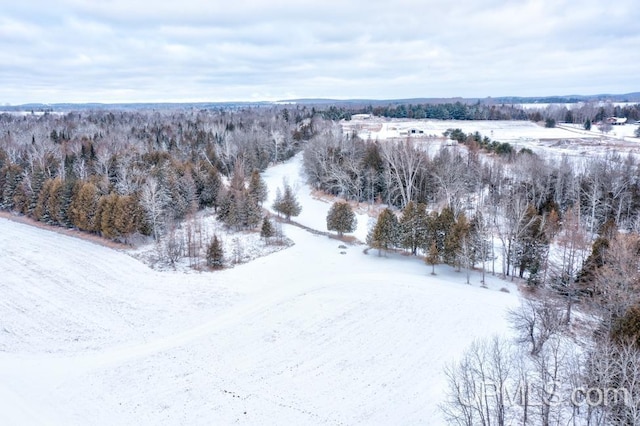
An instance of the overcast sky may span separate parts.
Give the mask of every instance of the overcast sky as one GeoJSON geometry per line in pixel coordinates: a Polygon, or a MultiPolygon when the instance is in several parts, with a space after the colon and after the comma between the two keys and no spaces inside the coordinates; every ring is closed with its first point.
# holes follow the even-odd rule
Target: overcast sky
{"type": "Polygon", "coordinates": [[[376,1],[292,0],[208,0],[139,1],[135,0],[0,0],[0,104],[36,102],[108,102],[280,100],[295,98],[372,98],[526,96],[640,92],[640,5],[636,0],[598,1],[586,0],[513,0],[421,1],[399,0],[376,1]]]}

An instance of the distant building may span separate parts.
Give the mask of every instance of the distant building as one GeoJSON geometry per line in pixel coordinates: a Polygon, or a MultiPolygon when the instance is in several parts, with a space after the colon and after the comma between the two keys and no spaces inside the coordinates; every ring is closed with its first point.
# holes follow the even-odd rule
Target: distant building
{"type": "Polygon", "coordinates": [[[362,119],[366,120],[371,118],[371,114],[354,114],[351,116],[352,120],[362,119]]]}
{"type": "Polygon", "coordinates": [[[606,121],[607,123],[613,125],[625,125],[627,121],[627,118],[625,117],[610,117],[606,119],[606,121]]]}

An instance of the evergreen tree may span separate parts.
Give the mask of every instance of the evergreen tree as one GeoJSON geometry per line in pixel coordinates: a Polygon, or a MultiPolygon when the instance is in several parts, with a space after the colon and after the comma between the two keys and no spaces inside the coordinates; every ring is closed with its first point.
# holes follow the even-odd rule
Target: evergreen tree
{"type": "Polygon", "coordinates": [[[64,211],[64,205],[65,201],[64,194],[65,187],[63,181],[59,176],[51,180],[49,188],[49,195],[45,207],[49,219],[49,223],[64,226],[65,222],[64,211]]]}
{"type": "Polygon", "coordinates": [[[274,236],[275,232],[274,228],[268,216],[265,216],[263,220],[261,228],[260,235],[263,238],[268,242],[270,238],[274,236]]]}
{"type": "Polygon", "coordinates": [[[278,190],[276,197],[276,199],[272,207],[278,213],[284,215],[288,222],[292,216],[298,216],[301,211],[301,206],[298,201],[290,185],[286,182],[284,182],[284,190],[281,194],[278,190]]]}
{"type": "Polygon", "coordinates": [[[32,210],[31,215],[35,220],[40,221],[47,223],[51,223],[46,205],[48,202],[52,180],[47,178],[43,183],[38,195],[35,205],[32,210]]]}
{"type": "Polygon", "coordinates": [[[246,228],[253,229],[257,227],[260,222],[262,218],[262,209],[256,200],[247,192],[245,192],[240,199],[242,211],[242,226],[246,228]]]}
{"type": "Polygon", "coordinates": [[[353,232],[356,228],[357,224],[357,219],[349,203],[341,201],[338,201],[333,204],[329,211],[326,219],[327,223],[327,229],[331,231],[336,231],[340,237],[345,233],[353,232]]]}
{"type": "Polygon", "coordinates": [[[117,235],[125,241],[140,228],[142,216],[142,211],[136,199],[132,196],[126,195],[128,196],[118,196],[113,213],[114,215],[113,222],[117,235]]]}
{"type": "Polygon", "coordinates": [[[28,214],[29,200],[30,200],[29,193],[30,193],[29,186],[30,177],[24,177],[18,184],[13,193],[13,210],[19,213],[26,215],[28,214]]]}
{"type": "Polygon", "coordinates": [[[450,207],[445,207],[439,214],[435,212],[430,216],[430,232],[431,236],[436,242],[437,248],[445,263],[452,263],[453,257],[452,249],[455,247],[451,241],[447,242],[451,237],[450,236],[456,221],[453,212],[450,207]]]}
{"type": "Polygon", "coordinates": [[[534,207],[530,205],[522,219],[523,226],[523,230],[515,241],[515,263],[519,268],[519,277],[523,278],[525,270],[529,272],[528,283],[535,285],[539,284],[539,280],[538,275],[542,268],[543,260],[545,257],[548,244],[544,230],[542,217],[538,215],[534,207]]]}
{"type": "Polygon", "coordinates": [[[61,192],[59,209],[57,213],[56,219],[58,223],[62,226],[69,227],[73,227],[69,217],[69,210],[72,198],[75,185],[74,181],[70,179],[66,179],[63,183],[63,187],[61,192]]]}
{"type": "Polygon", "coordinates": [[[417,204],[410,200],[403,210],[401,218],[399,223],[401,236],[400,245],[404,248],[410,251],[412,255],[417,255],[417,249],[425,245],[428,238],[428,231],[426,207],[424,204],[420,203],[417,204]]]}
{"type": "Polygon", "coordinates": [[[110,193],[110,194],[100,197],[95,218],[96,227],[96,231],[99,231],[104,238],[114,239],[119,236],[118,232],[115,225],[115,212],[116,206],[119,196],[114,193],[110,193]]]}
{"type": "Polygon", "coordinates": [[[73,226],[83,231],[94,232],[99,230],[100,224],[96,225],[96,215],[98,207],[98,189],[93,183],[78,181],[78,189],[72,199],[70,207],[70,216],[73,226]]]}
{"type": "Polygon", "coordinates": [[[471,268],[475,267],[476,263],[483,262],[489,260],[491,251],[490,243],[486,239],[486,231],[483,219],[482,214],[478,213],[473,216],[469,224],[468,240],[469,246],[469,262],[471,268]]]}
{"type": "Polygon", "coordinates": [[[431,275],[436,275],[435,272],[435,265],[439,263],[439,254],[437,246],[435,239],[434,241],[432,241],[429,247],[428,253],[425,259],[426,263],[432,266],[432,270],[431,275]]]}
{"type": "Polygon", "coordinates": [[[224,266],[224,256],[223,247],[221,242],[215,234],[207,248],[206,261],[208,267],[212,269],[222,269],[224,266]]]}
{"type": "Polygon", "coordinates": [[[217,169],[212,167],[207,173],[206,188],[206,193],[203,199],[205,205],[212,205],[216,210],[218,205],[218,195],[220,190],[223,186],[222,180],[219,172],[217,169]]]}
{"type": "Polygon", "coordinates": [[[399,243],[399,224],[397,218],[392,210],[388,208],[382,211],[377,220],[376,224],[367,237],[367,243],[373,248],[379,249],[379,255],[382,250],[388,250],[393,248],[399,243]]]}
{"type": "MultiPolygon", "coordinates": [[[[37,206],[39,197],[45,182],[47,180],[44,172],[41,168],[37,167],[33,172],[31,176],[30,195],[29,193],[30,199],[28,209],[28,214],[35,218],[35,210],[37,206]]],[[[40,220],[37,217],[36,220],[40,220]]]]}
{"type": "Polygon", "coordinates": [[[254,199],[257,203],[261,205],[267,198],[268,192],[267,186],[260,174],[258,170],[254,170],[251,175],[250,180],[248,186],[248,190],[250,197],[254,199]]]}
{"type": "Polygon", "coordinates": [[[627,341],[631,341],[640,349],[640,305],[636,304],[629,307],[623,316],[615,319],[610,333],[613,340],[620,343],[624,343],[627,341]]]}
{"type": "Polygon", "coordinates": [[[2,191],[0,202],[0,208],[7,210],[12,210],[14,207],[14,195],[23,177],[23,169],[18,165],[10,163],[7,163],[0,172],[2,191]]]}
{"type": "Polygon", "coordinates": [[[233,228],[237,228],[241,222],[241,213],[234,193],[228,189],[221,190],[219,197],[219,207],[217,213],[217,217],[227,226],[233,228]]]}
{"type": "Polygon", "coordinates": [[[590,119],[591,118],[587,118],[584,123],[584,129],[588,131],[591,130],[592,124],[592,123],[590,119]]]}
{"type": "Polygon", "coordinates": [[[469,224],[464,213],[460,213],[460,214],[453,224],[445,239],[444,250],[443,256],[445,263],[455,266],[459,270],[462,263],[466,263],[467,259],[463,259],[463,252],[467,247],[467,240],[469,229],[469,224]]]}

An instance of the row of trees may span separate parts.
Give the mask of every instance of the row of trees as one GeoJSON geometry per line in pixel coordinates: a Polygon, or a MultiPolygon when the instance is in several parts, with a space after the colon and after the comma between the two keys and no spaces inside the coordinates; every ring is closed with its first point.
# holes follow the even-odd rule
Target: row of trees
{"type": "Polygon", "coordinates": [[[343,119],[350,120],[353,114],[371,114],[377,116],[393,118],[450,120],[528,120],[536,122],[546,122],[550,120],[557,122],[576,123],[581,124],[589,120],[593,122],[601,122],[610,117],[625,117],[631,120],[640,120],[640,104],[630,105],[622,105],[610,102],[580,102],[575,99],[567,99],[567,103],[553,103],[537,108],[521,106],[522,100],[515,103],[506,103],[496,104],[476,102],[472,103],[455,102],[404,104],[392,104],[381,106],[345,106],[341,107],[331,106],[321,111],[326,119],[337,120],[343,119]],[[571,102],[571,106],[566,105],[571,102]]]}

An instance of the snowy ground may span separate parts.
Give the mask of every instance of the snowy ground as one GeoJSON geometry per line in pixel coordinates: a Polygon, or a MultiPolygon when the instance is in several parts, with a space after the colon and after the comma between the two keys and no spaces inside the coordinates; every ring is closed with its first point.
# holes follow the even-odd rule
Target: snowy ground
{"type": "MultiPolygon", "coordinates": [[[[365,255],[361,244],[339,249],[341,242],[284,224],[284,232],[296,245],[231,269],[210,273],[156,272],[125,253],[0,218],[0,419],[0,424],[311,424],[443,424],[436,406],[443,399],[443,366],[463,351],[474,338],[506,332],[505,310],[519,303],[516,288],[508,283],[488,277],[488,289],[481,288],[479,273],[472,273],[471,285],[465,284],[465,274],[438,265],[435,277],[421,260],[401,255],[378,256],[374,250],[365,255]]],[[[269,170],[265,176],[273,196],[284,175],[295,185],[304,210],[297,221],[321,230],[330,204],[314,199],[299,176],[300,156],[269,170]]],[[[367,231],[364,214],[356,236],[367,231]]]]}
{"type": "MultiPolygon", "coordinates": [[[[319,230],[324,232],[328,232],[326,225],[326,219],[328,212],[331,207],[331,202],[323,200],[312,194],[312,189],[306,184],[306,180],[303,174],[301,174],[303,157],[301,152],[287,162],[270,168],[262,175],[269,189],[268,199],[265,203],[265,206],[270,208],[274,202],[277,188],[283,189],[283,180],[286,180],[294,190],[299,202],[303,207],[300,215],[291,219],[301,224],[310,228],[319,230]]],[[[356,231],[351,234],[363,243],[366,239],[366,236],[369,228],[375,224],[375,219],[368,215],[367,206],[356,210],[357,226],[356,231]]],[[[372,205],[371,210],[376,209],[372,205]]]]}
{"type": "Polygon", "coordinates": [[[259,229],[248,231],[236,232],[226,226],[217,219],[213,208],[205,209],[186,219],[165,235],[156,243],[151,241],[127,252],[131,255],[157,270],[175,271],[189,273],[206,270],[206,250],[214,235],[218,237],[223,247],[225,267],[232,267],[237,264],[244,263],[283,249],[294,243],[285,237],[278,239],[274,237],[268,243],[260,236],[259,229]],[[170,243],[181,246],[181,256],[173,261],[169,260],[167,254],[170,243]],[[190,251],[195,254],[190,257],[186,254],[190,251]],[[191,245],[191,250],[186,249],[191,245]]]}

